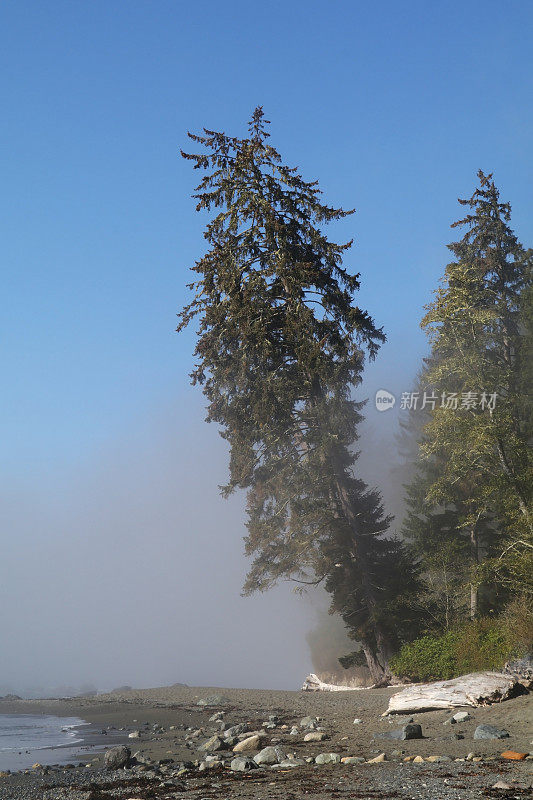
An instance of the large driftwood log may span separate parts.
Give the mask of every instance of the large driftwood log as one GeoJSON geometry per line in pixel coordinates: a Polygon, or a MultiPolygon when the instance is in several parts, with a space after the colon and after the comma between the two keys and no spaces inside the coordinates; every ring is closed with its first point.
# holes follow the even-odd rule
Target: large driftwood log
{"type": "Polygon", "coordinates": [[[501,701],[525,691],[518,682],[515,676],[494,672],[485,672],[468,674],[451,680],[409,686],[390,697],[388,709],[383,716],[390,714],[452,708],[462,706],[479,706],[501,701]]]}
{"type": "Polygon", "coordinates": [[[302,691],[325,691],[329,692],[344,691],[356,691],[373,687],[353,687],[326,683],[320,680],[316,674],[310,673],[305,680],[302,686],[302,691]]]}

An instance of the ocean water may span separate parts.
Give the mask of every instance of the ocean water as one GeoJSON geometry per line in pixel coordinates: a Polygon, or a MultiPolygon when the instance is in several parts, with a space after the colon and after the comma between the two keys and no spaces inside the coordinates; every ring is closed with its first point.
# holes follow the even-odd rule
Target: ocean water
{"type": "Polygon", "coordinates": [[[74,717],[61,717],[45,715],[13,714],[0,714],[0,770],[18,770],[26,768],[37,762],[45,764],[65,762],[71,752],[68,748],[75,746],[83,741],[81,734],[86,723],[81,719],[74,717]]]}

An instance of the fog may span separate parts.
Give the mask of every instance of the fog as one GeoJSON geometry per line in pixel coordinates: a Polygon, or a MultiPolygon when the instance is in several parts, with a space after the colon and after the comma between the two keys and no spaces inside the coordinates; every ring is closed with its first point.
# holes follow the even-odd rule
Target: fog
{"type": "Polygon", "coordinates": [[[241,551],[244,532],[243,497],[222,501],[216,488],[226,480],[227,460],[225,448],[214,427],[203,424],[201,407],[179,403],[173,408],[160,408],[86,459],[45,473],[28,469],[28,483],[4,484],[2,494],[4,540],[0,579],[3,616],[3,645],[0,657],[0,690],[25,693],[67,685],[77,687],[92,683],[100,690],[123,684],[144,687],[180,682],[196,685],[297,688],[311,667],[305,634],[315,615],[310,603],[295,596],[287,585],[262,596],[243,598],[239,595],[247,566],[241,551]]]}
{"type": "MultiPolygon", "coordinates": [[[[4,541],[0,570],[1,600],[3,612],[3,645],[0,655],[0,692],[33,695],[70,693],[94,686],[102,691],[125,683],[139,688],[181,682],[193,685],[298,688],[310,670],[334,670],[337,657],[354,648],[344,636],[341,622],[325,618],[328,598],[320,591],[300,598],[287,583],[265,594],[243,599],[240,594],[247,566],[243,553],[244,496],[222,500],[217,489],[227,478],[227,450],[214,425],[205,425],[200,392],[189,390],[172,406],[166,403],[131,421],[90,454],[44,466],[38,461],[27,466],[24,478],[4,478],[1,501],[4,541]]],[[[381,449],[364,444],[360,467],[370,481],[386,487],[389,465],[381,449]]],[[[370,403],[362,439],[390,435],[370,403]]]]}

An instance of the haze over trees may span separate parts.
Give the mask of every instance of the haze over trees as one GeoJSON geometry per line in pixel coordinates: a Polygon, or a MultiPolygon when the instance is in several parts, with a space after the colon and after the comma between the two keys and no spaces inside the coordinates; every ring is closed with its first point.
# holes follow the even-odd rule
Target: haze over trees
{"type": "MultiPolygon", "coordinates": [[[[202,152],[181,154],[205,173],[196,191],[197,211],[213,212],[204,233],[209,249],[193,268],[192,301],[180,312],[178,331],[199,318],[192,383],[201,385],[207,401],[207,420],[216,422],[230,450],[229,478],[224,495],[243,488],[247,493],[246,553],[252,560],[243,593],[267,590],[279,580],[290,580],[301,586],[322,584],[331,597],[331,611],[341,616],[352,639],[359,645],[375,683],[391,678],[391,658],[419,636],[436,635],[490,613],[503,611],[512,599],[532,596],[531,460],[529,446],[532,422],[531,405],[532,253],[521,246],[510,227],[510,205],[501,202],[491,175],[479,174],[480,185],[469,200],[458,201],[469,208],[467,216],[453,226],[467,228],[461,240],[449,245],[454,257],[422,323],[432,349],[419,377],[420,387],[433,400],[411,414],[402,434],[416,475],[406,490],[407,508],[402,540],[393,538],[379,491],[369,488],[357,473],[357,443],[363,403],[354,399],[366,359],[374,359],[386,334],[356,302],[361,277],[344,265],[352,242],[337,244],[326,237],[323,226],[354,213],[323,203],[317,181],[306,182],[296,168],[287,166],[268,141],[267,122],[260,107],[253,113],[248,137],[242,139],[205,129],[203,135],[188,134],[202,152]]],[[[392,658],[392,669],[407,662],[392,658]]]]}

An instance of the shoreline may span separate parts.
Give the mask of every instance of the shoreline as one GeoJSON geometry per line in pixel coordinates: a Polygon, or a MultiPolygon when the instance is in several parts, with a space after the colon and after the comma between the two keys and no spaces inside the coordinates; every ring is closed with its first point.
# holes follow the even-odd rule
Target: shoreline
{"type": "Polygon", "coordinates": [[[124,742],[125,736],[121,731],[104,731],[96,724],[86,720],[77,715],[64,713],[49,713],[46,707],[29,710],[10,707],[9,711],[3,708],[0,700],[0,716],[5,714],[18,717],[47,718],[51,717],[63,721],[77,718],[77,723],[68,725],[74,737],[72,741],[67,740],[59,744],[30,747],[24,746],[0,751],[0,773],[10,772],[11,773],[22,772],[32,767],[36,762],[44,767],[59,766],[74,762],[80,762],[83,755],[87,754],[85,761],[91,755],[107,748],[124,742]]]}
{"type": "Polygon", "coordinates": [[[401,727],[405,717],[381,717],[397,687],[355,692],[315,693],[298,691],[234,689],[211,687],[186,687],[181,685],[102,695],[88,698],[0,701],[0,713],[48,714],[83,718],[90,726],[82,742],[72,748],[72,760],[84,766],[26,771],[0,777],[1,800],[54,800],[47,787],[79,788],[81,800],[85,786],[109,787],[127,782],[129,797],[185,798],[198,785],[204,792],[214,785],[215,796],[264,800],[286,797],[287,793],[319,800],[331,797],[331,787],[347,797],[417,797],[437,800],[478,798],[500,779],[526,787],[533,783],[533,761],[510,762],[500,758],[503,750],[531,751],[533,735],[533,693],[490,706],[467,709],[472,719],[460,725],[445,724],[458,709],[413,714],[414,721],[422,726],[423,739],[404,741],[373,739],[375,735],[401,727]],[[208,752],[198,749],[222,727],[244,725],[248,731],[261,730],[261,746],[278,746],[303,763],[296,769],[276,769],[269,766],[242,773],[231,771],[232,749],[222,743],[220,751],[208,752]],[[138,757],[129,769],[105,770],[102,750],[123,742],[138,757]],[[473,740],[473,733],[478,724],[489,724],[509,730],[509,738],[498,740],[473,740]],[[305,716],[319,717],[318,727],[324,728],[324,741],[304,741],[306,730],[300,723],[305,716]],[[365,763],[317,765],[314,760],[319,753],[335,753],[342,757],[357,757],[365,763]],[[198,700],[218,694],[218,703],[211,706],[198,706],[198,700]],[[386,761],[375,764],[365,762],[384,752],[386,761]],[[445,763],[431,763],[425,760],[432,756],[441,757],[445,763]],[[445,787],[449,784],[465,786],[460,793],[445,787]],[[406,757],[418,757],[421,763],[404,763],[406,757]],[[470,752],[480,761],[464,760],[470,752]],[[214,712],[223,712],[218,720],[212,720],[214,712]],[[138,738],[128,738],[132,731],[139,731],[138,738]]]}

